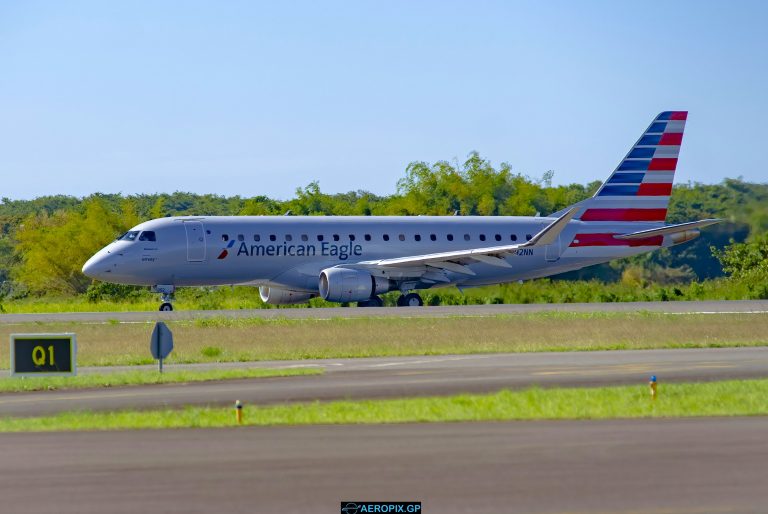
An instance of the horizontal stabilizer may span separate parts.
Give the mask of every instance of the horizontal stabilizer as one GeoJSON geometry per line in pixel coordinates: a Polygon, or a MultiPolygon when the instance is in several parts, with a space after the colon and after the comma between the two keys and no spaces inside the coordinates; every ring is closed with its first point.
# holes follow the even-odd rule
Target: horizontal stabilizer
{"type": "Polygon", "coordinates": [[[638,239],[642,239],[650,237],[668,235],[693,229],[697,229],[722,222],[724,220],[718,219],[705,219],[702,220],[667,226],[630,233],[612,236],[616,239],[627,240],[638,239]]]}

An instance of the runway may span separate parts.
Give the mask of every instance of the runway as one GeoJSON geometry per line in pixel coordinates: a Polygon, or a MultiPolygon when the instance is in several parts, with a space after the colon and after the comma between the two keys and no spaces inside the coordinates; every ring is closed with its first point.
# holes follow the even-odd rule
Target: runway
{"type": "Polygon", "coordinates": [[[740,300],[736,301],[694,301],[654,302],[594,303],[538,304],[511,304],[452,306],[360,308],[295,308],[234,310],[151,312],[111,312],[20,314],[0,314],[0,323],[63,322],[137,322],[187,320],[216,317],[233,318],[263,318],[312,319],[374,317],[428,317],[508,315],[544,312],[639,312],[643,311],[667,313],[743,313],[747,312],[768,313],[768,300],[740,300]]]}
{"type": "Polygon", "coordinates": [[[617,512],[680,513],[762,512],[768,504],[765,476],[768,471],[768,417],[636,420],[378,425],[148,431],[3,434],[0,438],[0,492],[4,505],[17,514],[48,512],[83,514],[153,512],[176,513],[227,513],[284,512],[339,513],[341,500],[382,501],[422,501],[423,513],[613,513],[617,512]]]}
{"type": "MultiPolygon", "coordinates": [[[[0,394],[0,416],[37,416],[72,410],[105,410],[174,407],[185,405],[231,405],[236,398],[250,405],[301,401],[457,394],[468,392],[489,392],[507,388],[521,388],[531,386],[572,386],[645,384],[651,374],[658,376],[662,392],[665,383],[768,377],[768,347],[746,348],[497,354],[457,355],[286,361],[167,366],[166,368],[236,368],[251,367],[290,368],[311,366],[324,368],[325,375],[109,388],[99,389],[0,394]]],[[[92,368],[86,371],[104,372],[104,368],[92,368]]]]}

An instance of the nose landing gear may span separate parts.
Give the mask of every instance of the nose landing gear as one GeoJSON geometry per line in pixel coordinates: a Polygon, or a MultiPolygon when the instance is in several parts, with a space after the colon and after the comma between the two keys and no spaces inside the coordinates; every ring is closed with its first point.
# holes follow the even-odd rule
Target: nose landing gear
{"type": "Polygon", "coordinates": [[[174,310],[171,302],[172,300],[172,296],[175,291],[175,286],[171,285],[158,285],[151,287],[153,292],[161,293],[161,300],[162,302],[159,308],[159,311],[165,311],[165,312],[174,310]]]}

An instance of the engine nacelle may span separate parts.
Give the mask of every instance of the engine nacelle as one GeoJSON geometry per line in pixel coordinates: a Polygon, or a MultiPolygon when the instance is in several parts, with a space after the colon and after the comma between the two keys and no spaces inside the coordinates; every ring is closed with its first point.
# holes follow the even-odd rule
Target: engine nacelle
{"type": "Polygon", "coordinates": [[[323,299],[334,302],[346,302],[365,301],[376,295],[388,292],[393,287],[389,279],[376,277],[365,271],[343,268],[329,268],[322,271],[320,275],[319,286],[320,295],[323,299]]]}
{"type": "Polygon", "coordinates": [[[273,305],[283,305],[301,303],[305,302],[312,298],[315,294],[263,286],[259,287],[260,298],[266,303],[273,305]]]}

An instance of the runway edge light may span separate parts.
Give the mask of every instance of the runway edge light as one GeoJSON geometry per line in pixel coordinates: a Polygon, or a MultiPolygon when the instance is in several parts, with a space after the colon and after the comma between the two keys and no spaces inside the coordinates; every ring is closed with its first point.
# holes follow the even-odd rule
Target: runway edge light
{"type": "Polygon", "coordinates": [[[657,377],[654,375],[652,375],[649,382],[650,392],[652,400],[655,400],[657,397],[657,377]]]}
{"type": "Polygon", "coordinates": [[[242,424],[243,417],[242,416],[242,412],[243,406],[240,400],[236,400],[235,405],[235,411],[236,421],[238,425],[242,424]]]}

